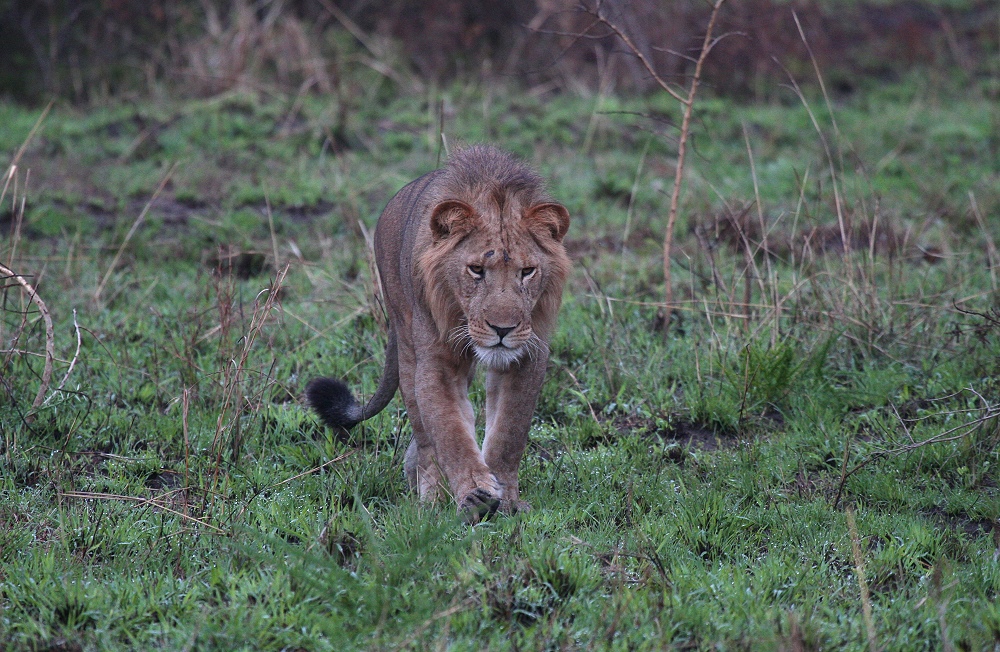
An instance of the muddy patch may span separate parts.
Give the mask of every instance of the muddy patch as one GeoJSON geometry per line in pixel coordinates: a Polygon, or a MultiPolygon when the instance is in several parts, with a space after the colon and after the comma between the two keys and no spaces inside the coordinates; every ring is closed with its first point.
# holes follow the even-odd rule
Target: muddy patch
{"type": "Polygon", "coordinates": [[[738,443],[736,433],[716,430],[673,415],[658,418],[635,415],[618,415],[611,420],[615,430],[621,435],[634,434],[656,438],[666,443],[677,444],[679,448],[687,449],[692,448],[704,451],[713,451],[730,448],[738,443]]]}
{"type": "Polygon", "coordinates": [[[956,531],[961,531],[972,537],[976,537],[992,533],[993,537],[997,542],[998,550],[1000,550],[1000,522],[984,518],[972,517],[963,511],[956,513],[950,513],[939,507],[933,507],[920,512],[926,517],[933,521],[956,531]]]}

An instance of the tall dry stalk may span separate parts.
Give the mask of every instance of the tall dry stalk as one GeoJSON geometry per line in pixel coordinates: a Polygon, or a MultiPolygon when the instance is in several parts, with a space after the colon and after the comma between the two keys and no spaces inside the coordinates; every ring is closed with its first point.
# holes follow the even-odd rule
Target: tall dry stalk
{"type": "Polygon", "coordinates": [[[242,339],[242,347],[234,358],[225,362],[229,367],[224,374],[223,401],[217,420],[216,430],[211,449],[215,458],[215,467],[213,477],[213,495],[218,482],[224,449],[224,439],[227,435],[234,458],[240,454],[240,428],[245,406],[240,404],[241,390],[244,386],[246,365],[255,342],[269,318],[279,297],[282,285],[289,268],[287,263],[276,275],[270,287],[262,291],[255,302],[250,324],[242,339]]]}
{"type": "Polygon", "coordinates": [[[611,30],[638,60],[660,88],[681,104],[684,109],[678,145],[678,155],[667,223],[663,243],[663,265],[665,289],[662,318],[665,337],[669,332],[669,325],[673,309],[673,291],[671,265],[675,225],[679,208],[679,202],[682,186],[689,135],[696,95],[701,79],[703,65],[714,46],[726,36],[712,37],[719,11],[726,0],[715,0],[698,57],[695,61],[695,70],[685,93],[677,90],[659,75],[655,67],[626,32],[608,17],[603,10],[603,3],[599,1],[593,9],[588,9],[598,22],[611,30]]]}
{"type": "Polygon", "coordinates": [[[129,242],[143,222],[150,209],[164,189],[172,176],[177,166],[175,161],[170,167],[164,176],[150,199],[146,204],[134,222],[121,243],[106,272],[94,293],[94,302],[99,301],[102,293],[117,265],[125,249],[129,242]]]}
{"type": "Polygon", "coordinates": [[[860,538],[856,524],[853,507],[848,507],[846,511],[846,517],[852,545],[852,552],[855,564],[855,570],[858,580],[862,604],[863,616],[870,652],[878,652],[878,647],[874,623],[873,612],[864,564],[864,557],[861,549],[860,538]]]}

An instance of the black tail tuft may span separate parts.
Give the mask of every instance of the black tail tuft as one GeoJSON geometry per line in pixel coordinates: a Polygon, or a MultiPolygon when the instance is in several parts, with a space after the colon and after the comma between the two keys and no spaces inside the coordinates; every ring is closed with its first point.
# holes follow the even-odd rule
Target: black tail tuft
{"type": "Polygon", "coordinates": [[[336,379],[321,377],[310,381],[306,387],[305,394],[308,403],[324,423],[333,428],[342,428],[349,429],[361,421],[362,408],[353,396],[346,384],[336,379]]]}

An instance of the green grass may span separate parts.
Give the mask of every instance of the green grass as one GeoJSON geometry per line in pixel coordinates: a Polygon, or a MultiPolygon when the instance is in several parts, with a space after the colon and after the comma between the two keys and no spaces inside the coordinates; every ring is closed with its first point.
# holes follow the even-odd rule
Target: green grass
{"type": "MultiPolygon", "coordinates": [[[[791,94],[775,105],[741,105],[707,96],[699,107],[675,259],[678,311],[666,337],[654,327],[663,281],[660,247],[673,171],[674,132],[661,120],[635,115],[680,116],[665,98],[537,97],[469,84],[402,98],[379,92],[349,113],[345,148],[328,140],[333,98],[307,97],[300,102],[232,95],[213,101],[54,110],[28,148],[2,207],[3,262],[35,283],[55,322],[56,365],[46,404],[32,411],[46,341],[38,312],[8,280],[3,313],[0,486],[0,647],[13,650],[68,649],[868,649],[862,599],[844,508],[853,507],[877,640],[882,649],[995,649],[1000,643],[1000,535],[997,293],[987,263],[1000,209],[998,107],[972,90],[909,81],[836,101],[838,136],[822,100],[809,99],[834,158],[832,165],[802,103],[791,94]],[[363,236],[394,191],[438,162],[441,105],[448,143],[493,140],[535,163],[573,215],[569,245],[575,264],[520,480],[532,512],[467,528],[450,505],[422,506],[407,492],[401,466],[410,428],[399,400],[343,442],[321,428],[297,398],[313,375],[340,375],[364,393],[375,389],[384,345],[363,236]],[[720,218],[747,208],[752,250],[766,233],[773,257],[745,250],[720,218]],[[865,234],[846,255],[839,248],[835,182],[848,228],[865,234]],[[126,234],[173,164],[171,180],[127,243],[126,234]],[[220,270],[220,259],[242,253],[244,278],[220,270]],[[19,242],[12,236],[21,197],[27,201],[19,242]],[[286,262],[290,266],[273,303],[266,303],[286,262]]],[[[5,103],[0,146],[13,156],[38,113],[5,103]]]]}

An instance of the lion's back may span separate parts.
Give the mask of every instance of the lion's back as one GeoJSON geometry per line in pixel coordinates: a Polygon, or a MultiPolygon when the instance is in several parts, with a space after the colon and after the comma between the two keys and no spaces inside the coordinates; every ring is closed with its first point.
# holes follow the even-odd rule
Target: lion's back
{"type": "Polygon", "coordinates": [[[378,221],[374,236],[374,250],[384,297],[392,303],[399,304],[403,298],[396,295],[404,293],[408,302],[413,300],[412,286],[413,282],[413,257],[421,227],[426,221],[434,196],[434,182],[440,176],[441,170],[435,170],[411,182],[398,191],[385,207],[378,221]]]}

